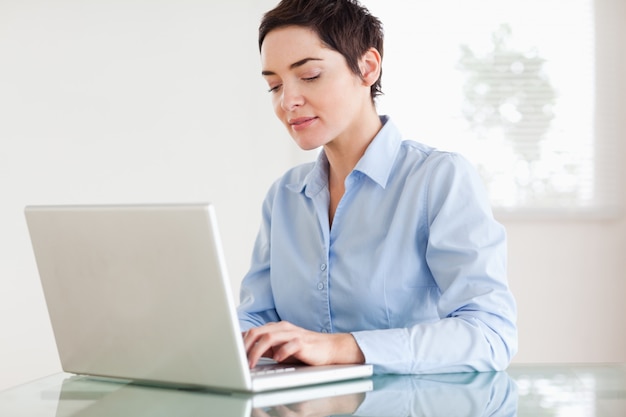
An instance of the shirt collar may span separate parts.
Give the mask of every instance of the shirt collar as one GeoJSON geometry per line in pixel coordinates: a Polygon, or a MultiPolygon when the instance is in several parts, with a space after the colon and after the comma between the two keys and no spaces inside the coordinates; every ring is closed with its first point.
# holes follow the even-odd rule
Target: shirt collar
{"type": "MultiPolygon", "coordinates": [[[[353,170],[362,173],[384,188],[385,188],[398,151],[401,145],[402,139],[399,131],[388,116],[380,116],[383,126],[374,138],[353,170]]],[[[287,188],[295,192],[300,192],[304,191],[307,197],[312,197],[328,186],[328,174],[329,164],[323,149],[319,154],[315,163],[312,169],[304,178],[301,182],[289,184],[287,188]]]]}
{"type": "Polygon", "coordinates": [[[388,116],[380,116],[383,126],[367,148],[364,154],[355,167],[353,171],[357,171],[367,176],[385,189],[392,168],[402,141],[400,133],[396,126],[392,123],[388,116]]]}

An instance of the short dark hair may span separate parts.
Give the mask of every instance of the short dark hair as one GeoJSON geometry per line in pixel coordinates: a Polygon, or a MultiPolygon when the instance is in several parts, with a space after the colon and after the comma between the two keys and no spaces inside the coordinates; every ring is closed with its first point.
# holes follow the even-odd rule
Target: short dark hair
{"type": "MultiPolygon", "coordinates": [[[[260,51],[265,38],[270,31],[282,27],[295,25],[309,28],[314,31],[325,45],[343,55],[352,72],[361,77],[358,61],[369,48],[376,48],[382,57],[383,53],[383,27],[381,21],[372,14],[356,0],[282,0],[275,8],[264,14],[260,25],[258,42],[260,51]]],[[[382,71],[378,79],[371,87],[370,93],[372,100],[382,93],[381,82],[382,71]]]]}

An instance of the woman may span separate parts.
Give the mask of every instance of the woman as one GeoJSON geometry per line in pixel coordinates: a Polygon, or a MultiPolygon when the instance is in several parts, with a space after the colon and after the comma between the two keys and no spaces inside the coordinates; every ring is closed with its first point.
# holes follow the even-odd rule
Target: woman
{"type": "Polygon", "coordinates": [[[284,0],[265,15],[258,31],[262,68],[276,114],[301,149],[323,148],[316,162],[295,167],[273,184],[264,200],[262,223],[254,248],[251,267],[242,283],[239,316],[251,368],[265,355],[280,362],[296,360],[310,364],[372,363],[378,373],[411,373],[504,370],[517,350],[516,307],[506,281],[506,240],[504,228],[494,220],[481,183],[474,169],[460,156],[403,139],[388,117],[377,115],[374,99],[380,93],[383,34],[381,23],[355,0],[284,0]]]}

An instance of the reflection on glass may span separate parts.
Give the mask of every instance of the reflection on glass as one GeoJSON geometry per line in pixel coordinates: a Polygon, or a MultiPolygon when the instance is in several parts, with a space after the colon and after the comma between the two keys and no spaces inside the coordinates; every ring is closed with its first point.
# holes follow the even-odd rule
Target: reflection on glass
{"type": "Polygon", "coordinates": [[[559,417],[572,417],[595,416],[597,391],[596,378],[590,374],[584,374],[580,375],[566,372],[557,372],[542,374],[521,374],[514,379],[519,388],[519,411],[525,415],[559,417]]]}
{"type": "Polygon", "coordinates": [[[272,416],[285,417],[319,417],[335,415],[353,415],[363,400],[365,395],[362,393],[356,393],[352,394],[331,397],[319,398],[288,404],[281,404],[268,407],[256,407],[252,410],[251,417],[268,417],[272,416]]]}
{"type": "Polygon", "coordinates": [[[477,417],[490,416],[511,417],[517,415],[517,388],[513,380],[504,372],[487,373],[444,374],[413,376],[386,376],[375,380],[374,390],[366,394],[365,399],[353,415],[361,416],[416,416],[477,417]]]}
{"type": "Polygon", "coordinates": [[[81,377],[71,377],[63,385],[56,417],[76,416],[83,417],[131,415],[135,417],[146,416],[201,416],[268,417],[272,416],[289,417],[304,416],[308,417],[338,415],[373,416],[465,416],[516,416],[517,404],[517,390],[515,384],[505,372],[414,376],[378,376],[371,380],[358,380],[254,395],[240,394],[223,394],[195,391],[158,388],[98,381],[81,377]]]}
{"type": "Polygon", "coordinates": [[[98,380],[84,377],[70,377],[63,382],[55,417],[131,416],[135,417],[150,416],[204,416],[247,417],[261,415],[272,409],[280,410],[286,403],[301,411],[314,410],[306,415],[327,415],[336,411],[352,413],[364,398],[362,393],[373,389],[372,380],[363,379],[256,394],[236,393],[218,393],[212,392],[153,387],[98,380]]]}
{"type": "Polygon", "coordinates": [[[65,417],[128,416],[138,417],[145,416],[187,416],[214,415],[248,417],[250,411],[246,401],[232,396],[162,388],[99,381],[82,377],[71,377],[64,382],[57,408],[56,417],[65,417]]]}
{"type": "Polygon", "coordinates": [[[311,417],[337,415],[402,417],[411,416],[481,417],[486,416],[513,417],[517,415],[517,388],[512,379],[504,372],[486,373],[447,374],[415,376],[400,376],[396,375],[378,376],[374,378],[374,390],[362,394],[329,398],[323,398],[291,404],[276,406],[260,410],[256,408],[253,412],[253,417],[292,417],[301,416],[311,417]]]}

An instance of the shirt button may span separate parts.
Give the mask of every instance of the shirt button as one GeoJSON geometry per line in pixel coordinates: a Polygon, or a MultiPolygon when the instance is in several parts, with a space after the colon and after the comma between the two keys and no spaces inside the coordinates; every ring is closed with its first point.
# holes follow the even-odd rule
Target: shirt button
{"type": "Polygon", "coordinates": [[[324,288],[324,283],[320,282],[319,282],[317,286],[318,290],[323,290],[324,288]]]}
{"type": "Polygon", "coordinates": [[[329,331],[325,328],[324,328],[320,330],[322,331],[320,332],[325,333],[329,333],[329,331]]]}
{"type": "Polygon", "coordinates": [[[321,264],[320,267],[321,271],[325,271],[327,267],[327,265],[325,264],[321,264]]]}

